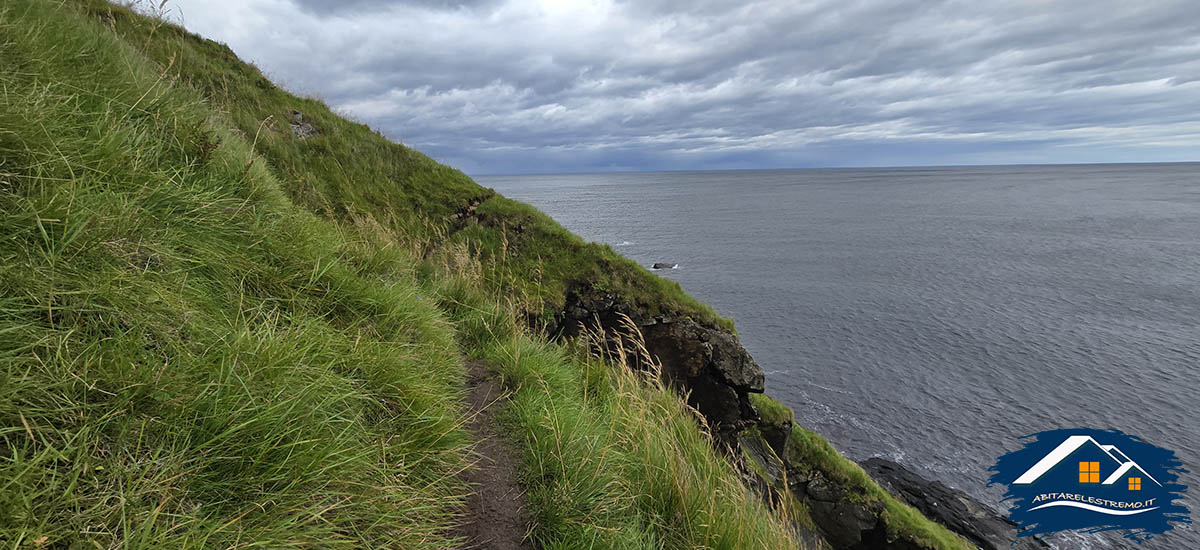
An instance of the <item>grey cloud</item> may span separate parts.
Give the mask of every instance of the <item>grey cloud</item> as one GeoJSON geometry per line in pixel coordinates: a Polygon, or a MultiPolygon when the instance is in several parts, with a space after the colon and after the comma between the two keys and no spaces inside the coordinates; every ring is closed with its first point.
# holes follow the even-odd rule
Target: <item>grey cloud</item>
{"type": "Polygon", "coordinates": [[[378,15],[385,14],[392,8],[398,6],[416,7],[437,10],[457,10],[464,9],[471,10],[490,7],[496,5],[499,0],[294,0],[296,5],[307,12],[319,15],[335,15],[342,14],[346,15],[369,14],[378,15]]]}
{"type": "Polygon", "coordinates": [[[325,3],[312,0],[172,0],[187,7],[185,24],[232,47],[293,89],[316,96],[391,136],[468,170],[490,172],[531,169],[682,168],[782,166],[1163,159],[1189,155],[1200,142],[1200,124],[1192,122],[1200,104],[1200,27],[1188,2],[1132,3],[1113,1],[1006,2],[821,0],[807,3],[652,0],[647,2],[415,1],[325,3]],[[1150,150],[1138,143],[1174,144],[1150,150]]]}

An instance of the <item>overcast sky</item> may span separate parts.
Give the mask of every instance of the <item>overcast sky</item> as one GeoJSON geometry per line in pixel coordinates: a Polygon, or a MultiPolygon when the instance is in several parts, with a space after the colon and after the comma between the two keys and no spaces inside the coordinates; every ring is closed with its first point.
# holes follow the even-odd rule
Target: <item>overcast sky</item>
{"type": "Polygon", "coordinates": [[[172,18],[195,32],[226,43],[290,91],[319,97],[337,110],[471,174],[576,171],[1200,160],[1200,8],[1194,0],[855,1],[741,1],[691,0],[589,1],[543,0],[168,0],[172,18]]]}

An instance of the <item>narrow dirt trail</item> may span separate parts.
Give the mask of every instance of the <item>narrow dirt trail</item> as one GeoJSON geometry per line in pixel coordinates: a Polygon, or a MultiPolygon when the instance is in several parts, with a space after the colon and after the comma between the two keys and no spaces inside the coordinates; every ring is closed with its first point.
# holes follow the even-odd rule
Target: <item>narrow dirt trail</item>
{"type": "Polygon", "coordinates": [[[467,363],[470,417],[467,427],[475,437],[474,453],[479,457],[477,465],[462,475],[474,491],[468,498],[465,522],[456,529],[454,534],[466,538],[462,550],[486,549],[503,550],[535,550],[536,546],[525,538],[530,521],[524,492],[518,481],[517,468],[520,454],[497,430],[497,412],[493,404],[503,397],[503,390],[497,375],[482,360],[467,363]]]}

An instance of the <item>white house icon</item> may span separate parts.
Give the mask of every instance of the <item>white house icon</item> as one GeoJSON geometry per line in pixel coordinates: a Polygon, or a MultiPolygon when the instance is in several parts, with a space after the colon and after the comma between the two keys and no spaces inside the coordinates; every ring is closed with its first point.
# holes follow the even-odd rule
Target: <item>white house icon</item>
{"type": "Polygon", "coordinates": [[[1108,466],[1115,467],[1115,471],[1102,481],[1100,485],[1112,485],[1132,470],[1136,470],[1159,486],[1162,486],[1156,479],[1114,445],[1101,445],[1090,436],[1082,435],[1075,435],[1069,437],[1062,443],[1014,481],[1013,485],[1024,485],[1031,484],[1051,469],[1081,448],[1089,444],[1093,445],[1113,462],[1108,466]]]}

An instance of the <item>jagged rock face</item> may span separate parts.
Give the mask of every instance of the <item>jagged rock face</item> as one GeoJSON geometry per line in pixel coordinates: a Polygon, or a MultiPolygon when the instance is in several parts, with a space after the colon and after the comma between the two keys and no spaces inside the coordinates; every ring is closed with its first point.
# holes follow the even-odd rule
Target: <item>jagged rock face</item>
{"type": "Polygon", "coordinates": [[[718,437],[732,443],[738,429],[758,418],[746,395],[752,392],[762,393],[764,385],[764,373],[733,334],[720,328],[703,324],[677,313],[668,313],[653,317],[614,294],[575,289],[569,291],[564,309],[556,315],[551,333],[570,337],[578,334],[585,328],[594,329],[597,325],[609,335],[611,345],[622,345],[620,334],[626,333],[621,316],[629,317],[642,333],[646,348],[660,363],[664,380],[671,386],[689,394],[689,403],[704,415],[718,437]]]}
{"type": "Polygon", "coordinates": [[[823,471],[814,469],[798,457],[793,446],[797,444],[790,440],[785,443],[785,451],[781,456],[785,484],[772,483],[774,490],[785,490],[807,507],[812,520],[829,546],[836,550],[925,550],[924,547],[909,539],[889,537],[889,530],[882,503],[851,494],[846,487],[830,477],[823,471]]]}
{"type": "Polygon", "coordinates": [[[828,541],[833,547],[850,549],[860,547],[864,540],[864,535],[874,531],[879,521],[879,510],[864,503],[851,500],[842,488],[819,475],[807,478],[797,474],[790,486],[794,494],[798,495],[808,504],[810,512],[815,522],[824,532],[828,541]]]}
{"type": "MultiPolygon", "coordinates": [[[[776,452],[763,440],[751,437],[739,436],[738,442],[741,449],[760,466],[756,474],[757,481],[747,485],[756,486],[762,484],[763,487],[777,487],[785,479],[784,474],[785,465],[776,452]]],[[[773,499],[775,495],[767,495],[773,499]]]]}
{"type": "Polygon", "coordinates": [[[984,550],[1014,549],[1019,550],[1035,550],[1049,548],[1044,542],[1030,538],[1016,538],[1016,525],[1008,521],[990,507],[970,497],[961,491],[950,488],[939,482],[928,480],[897,463],[881,458],[872,458],[860,464],[878,483],[903,501],[911,505],[927,517],[944,525],[984,550]]]}
{"type": "Polygon", "coordinates": [[[779,455],[782,456],[785,449],[787,440],[790,435],[790,423],[783,425],[769,425],[764,423],[760,425],[761,434],[766,443],[779,455]]]}
{"type": "Polygon", "coordinates": [[[906,539],[889,538],[887,525],[882,514],[883,508],[879,502],[867,503],[850,496],[844,488],[819,472],[806,474],[788,465],[787,489],[798,499],[806,505],[813,520],[820,530],[825,542],[836,550],[924,550],[922,546],[906,539]]]}
{"type": "Polygon", "coordinates": [[[689,378],[707,374],[723,385],[742,391],[760,393],[764,391],[764,373],[731,333],[701,325],[689,318],[677,318],[642,326],[642,330],[646,338],[648,347],[652,345],[673,358],[672,366],[680,371],[671,374],[689,378]]]}

